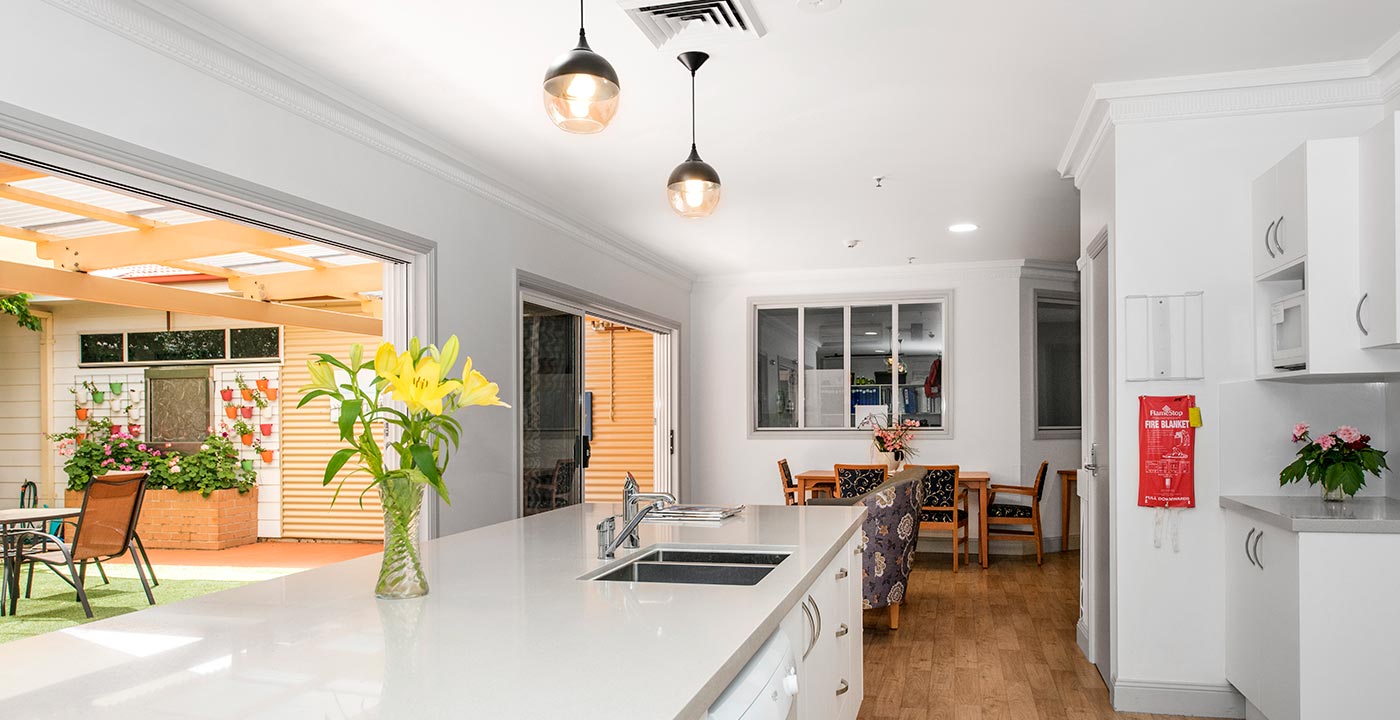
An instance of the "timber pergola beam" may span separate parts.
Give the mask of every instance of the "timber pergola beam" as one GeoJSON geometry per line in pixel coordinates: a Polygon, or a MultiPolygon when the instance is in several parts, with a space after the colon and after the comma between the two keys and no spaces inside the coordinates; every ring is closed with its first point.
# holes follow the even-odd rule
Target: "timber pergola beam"
{"type": "MultiPolygon", "coordinates": [[[[145,264],[157,264],[225,254],[280,248],[295,244],[293,240],[235,223],[211,220],[199,222],[75,238],[67,238],[46,234],[37,249],[39,257],[53,261],[58,268],[69,270],[88,271],[145,264]]],[[[16,237],[7,231],[0,230],[0,234],[16,237]]]]}
{"type": "Polygon", "coordinates": [[[91,275],[4,261],[0,261],[0,289],[61,297],[69,299],[241,320],[271,325],[285,325],[375,336],[382,335],[382,322],[377,319],[309,308],[250,300],[156,284],[91,275]]]}
{"type": "Polygon", "coordinates": [[[245,298],[264,301],[272,301],[324,297],[358,298],[360,293],[382,290],[384,272],[379,263],[364,264],[293,272],[258,275],[250,274],[229,278],[229,289],[243,293],[245,298]]]}
{"type": "Polygon", "coordinates": [[[0,198],[34,206],[41,207],[87,218],[138,229],[152,229],[166,225],[141,216],[34,191],[6,184],[0,184],[0,198]]]}

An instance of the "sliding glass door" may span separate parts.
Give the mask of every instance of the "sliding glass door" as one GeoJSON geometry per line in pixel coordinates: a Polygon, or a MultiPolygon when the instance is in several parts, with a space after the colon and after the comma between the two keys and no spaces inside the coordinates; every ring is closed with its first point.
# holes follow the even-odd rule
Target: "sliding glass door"
{"type": "Polygon", "coordinates": [[[584,433],[583,380],[583,314],[526,300],[522,309],[522,471],[522,513],[526,516],[581,502],[584,469],[588,460],[588,440],[584,433]]]}

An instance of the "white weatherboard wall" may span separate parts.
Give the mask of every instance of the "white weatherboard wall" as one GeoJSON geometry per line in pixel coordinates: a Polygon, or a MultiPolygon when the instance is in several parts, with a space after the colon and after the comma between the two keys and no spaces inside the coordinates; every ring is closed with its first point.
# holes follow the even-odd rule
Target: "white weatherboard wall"
{"type": "MultiPolygon", "coordinates": [[[[246,80],[199,52],[182,53],[190,62],[210,67],[211,75],[92,23],[77,13],[125,13],[129,8],[102,2],[15,0],[5,4],[6,24],[26,29],[11,39],[10,51],[18,56],[52,57],[55,45],[65,48],[60,59],[0,77],[0,96],[5,102],[438,242],[437,286],[438,340],[455,333],[479,370],[501,385],[503,397],[514,397],[518,316],[514,274],[521,269],[688,325],[689,281],[665,271],[638,269],[647,263],[604,252],[435,174],[419,168],[232,84],[239,81],[253,91],[283,91],[281,84],[246,80]],[[133,101],[131,83],[161,88],[180,101],[176,104],[133,101]],[[215,78],[215,73],[235,78],[229,83],[215,78]]],[[[462,414],[466,438],[446,477],[455,504],[442,507],[438,531],[448,534],[518,516],[517,410],[474,408],[462,414]]],[[[687,425],[681,424],[677,445],[685,458],[687,425]]],[[[181,47],[181,38],[171,34],[154,41],[181,47]]],[[[688,341],[683,331],[680,342],[683,363],[688,341]]],[[[683,408],[689,399],[683,383],[680,400],[683,408]]],[[[661,201],[653,211],[669,213],[661,201]]]]}
{"type": "MultiPolygon", "coordinates": [[[[929,292],[952,291],[944,381],[949,389],[950,437],[924,436],[916,441],[913,463],[952,464],[991,472],[995,483],[1029,485],[1041,459],[1051,461],[1043,508],[1051,549],[1059,539],[1059,492],[1054,470],[1077,466],[1077,440],[1028,442],[1034,431],[1023,412],[1031,386],[1022,383],[1024,349],[1029,345],[1028,325],[1022,326],[1023,284],[1072,291],[1075,275],[1071,269],[1048,270],[1012,262],[986,265],[907,266],[839,271],[767,273],[704,280],[695,285],[692,308],[694,348],[691,387],[697,388],[693,402],[692,498],[695,502],[765,504],[782,503],[776,460],[787,458],[794,472],[870,461],[870,439],[866,431],[751,431],[751,399],[746,396],[751,352],[746,336],[750,303],[767,297],[828,296],[836,300],[873,290],[916,298],[929,292]]],[[[944,533],[925,545],[939,548],[948,542],[944,533]]],[[[1017,543],[1007,549],[1024,552],[1026,545],[1017,543]]]]}
{"type": "MultiPolygon", "coordinates": [[[[1224,677],[1224,597],[1223,512],[1219,509],[1221,454],[1223,450],[1219,419],[1223,400],[1221,384],[1253,378],[1253,336],[1251,320],[1251,182],[1305,140],[1357,134],[1381,118],[1377,106],[1117,125],[1105,150],[1085,176],[1096,183],[1104,162],[1111,163],[1112,188],[1086,186],[1082,197],[1085,247],[1109,220],[1114,225],[1113,295],[1118,311],[1127,295],[1205,291],[1205,379],[1200,381],[1131,383],[1123,380],[1123,326],[1115,319],[1117,372],[1113,413],[1114,520],[1112,528],[1116,671],[1115,704],[1122,710],[1169,712],[1216,694],[1223,703],[1232,692],[1224,677]],[[1197,435],[1196,476],[1197,509],[1181,511],[1179,553],[1153,547],[1153,511],[1136,507],[1137,461],[1137,395],[1195,394],[1205,419],[1197,435]]],[[[1281,434],[1291,429],[1293,417],[1259,417],[1254,421],[1275,424],[1281,434]]]]}
{"type": "Polygon", "coordinates": [[[41,484],[41,445],[40,386],[41,334],[18,326],[10,316],[0,314],[0,509],[18,507],[21,486],[27,480],[41,484]]]}

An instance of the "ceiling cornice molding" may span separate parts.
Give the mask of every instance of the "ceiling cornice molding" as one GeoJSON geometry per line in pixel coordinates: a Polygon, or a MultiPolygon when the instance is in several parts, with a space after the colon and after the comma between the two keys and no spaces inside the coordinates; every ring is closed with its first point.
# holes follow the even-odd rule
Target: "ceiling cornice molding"
{"type": "Polygon", "coordinates": [[[1367,59],[1135,81],[1097,83],[1091,88],[1058,166],[1061,177],[1074,178],[1077,188],[1093,168],[1095,159],[1114,126],[1122,124],[1338,108],[1382,104],[1400,95],[1400,34],[1394,35],[1367,59]]]}
{"type": "Polygon", "coordinates": [[[1017,259],[1007,260],[905,265],[853,267],[804,270],[759,271],[746,273],[708,275],[699,277],[695,284],[716,286],[793,281],[841,281],[868,277],[877,281],[894,278],[1011,279],[1078,280],[1078,272],[1072,262],[1017,259]]]}
{"type": "Polygon", "coordinates": [[[695,279],[695,273],[636,242],[589,226],[585,221],[563,214],[491,177],[468,158],[466,154],[367,101],[348,92],[198,14],[164,0],[44,0],[53,5],[135,43],[173,59],[229,85],[522,215],[623,263],[669,282],[688,287],[695,279]]]}

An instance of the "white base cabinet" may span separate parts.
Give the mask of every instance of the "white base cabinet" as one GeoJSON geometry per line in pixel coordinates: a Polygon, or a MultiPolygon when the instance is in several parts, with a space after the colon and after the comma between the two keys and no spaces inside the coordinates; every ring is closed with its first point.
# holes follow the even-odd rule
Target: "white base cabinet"
{"type": "Polygon", "coordinates": [[[781,623],[793,640],[799,683],[795,717],[799,720],[856,720],[863,698],[863,658],[861,594],[863,549],[858,532],[821,572],[816,581],[804,592],[800,603],[781,623]]]}
{"type": "Polygon", "coordinates": [[[1251,703],[1251,714],[1273,720],[1377,720],[1400,716],[1400,654],[1400,614],[1395,607],[1400,595],[1400,535],[1333,532],[1293,532],[1226,510],[1226,677],[1251,703]]]}

